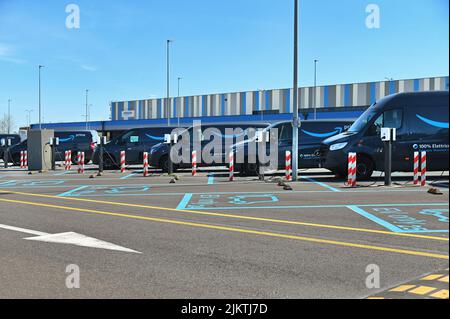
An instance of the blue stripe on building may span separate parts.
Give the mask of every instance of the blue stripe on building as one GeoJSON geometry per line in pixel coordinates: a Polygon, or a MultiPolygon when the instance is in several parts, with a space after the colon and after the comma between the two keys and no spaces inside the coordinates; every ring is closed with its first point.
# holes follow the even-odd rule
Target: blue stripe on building
{"type": "Polygon", "coordinates": [[[291,106],[290,99],[291,93],[290,95],[290,90],[288,89],[289,90],[285,90],[285,102],[286,108],[285,112],[288,113],[292,112],[291,111],[291,106]]]}
{"type": "Polygon", "coordinates": [[[395,86],[395,81],[390,81],[389,84],[389,94],[394,94],[396,93],[395,86]]]}
{"type": "Polygon", "coordinates": [[[325,108],[329,107],[329,87],[327,86],[325,87],[324,88],[324,106],[325,108]]]}
{"type": "Polygon", "coordinates": [[[271,97],[270,91],[265,91],[265,110],[270,110],[272,108],[271,97]]]}
{"type": "Polygon", "coordinates": [[[352,85],[348,84],[346,86],[345,84],[344,99],[344,104],[346,105],[350,105],[351,97],[350,98],[351,92],[351,86],[352,85]]]}
{"type": "Polygon", "coordinates": [[[415,79],[414,82],[414,90],[415,92],[419,92],[420,90],[420,81],[419,79],[415,79]]]}
{"type": "Polygon", "coordinates": [[[162,99],[158,99],[157,104],[157,118],[162,118],[162,99]]]}
{"type": "Polygon", "coordinates": [[[256,91],[255,94],[255,99],[254,103],[255,105],[255,109],[256,111],[260,111],[259,95],[260,94],[259,91],[256,91]]]}
{"type": "Polygon", "coordinates": [[[190,115],[190,111],[189,98],[187,97],[183,100],[185,101],[184,104],[184,117],[189,117],[190,115]]]}
{"type": "Polygon", "coordinates": [[[445,80],[445,85],[444,89],[447,90],[449,90],[449,77],[446,77],[445,80]]]}
{"type": "Polygon", "coordinates": [[[241,96],[243,114],[247,114],[247,102],[246,97],[247,99],[247,93],[245,92],[243,92],[241,96]]]}
{"type": "Polygon", "coordinates": [[[371,83],[370,86],[370,103],[372,104],[376,102],[376,83],[371,83]]]}
{"type": "Polygon", "coordinates": [[[225,104],[226,103],[225,98],[225,94],[222,94],[221,97],[221,114],[223,117],[226,113],[224,112],[226,111],[225,108],[226,107],[225,104]]]}
{"type": "Polygon", "coordinates": [[[202,116],[207,116],[207,97],[208,96],[204,95],[202,97],[202,116]]]}

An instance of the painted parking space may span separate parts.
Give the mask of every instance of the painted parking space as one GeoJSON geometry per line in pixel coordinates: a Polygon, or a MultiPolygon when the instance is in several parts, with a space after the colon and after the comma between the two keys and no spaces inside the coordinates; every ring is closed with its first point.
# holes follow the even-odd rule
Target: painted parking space
{"type": "Polygon", "coordinates": [[[58,195],[58,196],[63,197],[69,197],[106,196],[143,196],[148,195],[151,190],[151,186],[147,185],[89,185],[84,185],[68,191],[58,195]]]}
{"type": "Polygon", "coordinates": [[[449,233],[449,204],[426,204],[423,206],[415,204],[405,206],[396,205],[381,207],[368,205],[363,207],[352,205],[347,207],[354,212],[391,231],[399,233],[449,233]]]}

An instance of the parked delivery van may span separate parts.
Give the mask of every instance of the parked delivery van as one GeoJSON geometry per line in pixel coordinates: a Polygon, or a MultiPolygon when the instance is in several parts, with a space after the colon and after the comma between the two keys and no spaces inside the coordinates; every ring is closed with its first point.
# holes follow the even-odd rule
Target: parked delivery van
{"type": "Polygon", "coordinates": [[[431,171],[447,171],[449,167],[449,92],[428,92],[401,93],[385,97],[370,107],[346,132],[327,139],[322,144],[320,149],[321,163],[323,167],[341,175],[347,175],[347,160],[349,151],[357,153],[357,178],[362,179],[369,179],[375,170],[384,171],[384,160],[383,143],[380,136],[382,127],[397,129],[397,139],[392,145],[392,171],[409,172],[413,170],[413,162],[414,152],[427,151],[427,169],[431,171]]]}

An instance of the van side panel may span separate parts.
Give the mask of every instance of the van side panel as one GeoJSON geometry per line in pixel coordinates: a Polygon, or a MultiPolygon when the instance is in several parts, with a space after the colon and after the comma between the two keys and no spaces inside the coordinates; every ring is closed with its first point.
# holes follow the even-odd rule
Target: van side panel
{"type": "Polygon", "coordinates": [[[415,107],[407,108],[408,134],[409,146],[408,153],[412,154],[416,151],[427,151],[427,165],[429,170],[438,171],[449,170],[449,118],[448,99],[446,104],[438,105],[425,105],[422,107],[415,107]]]}

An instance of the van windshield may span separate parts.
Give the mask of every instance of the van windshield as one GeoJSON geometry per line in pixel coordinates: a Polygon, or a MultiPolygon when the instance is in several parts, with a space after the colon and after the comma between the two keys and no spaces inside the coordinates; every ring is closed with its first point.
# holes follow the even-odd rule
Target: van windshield
{"type": "Polygon", "coordinates": [[[378,110],[373,107],[374,105],[373,106],[366,110],[354,123],[348,130],[350,132],[361,132],[378,114],[378,110]]]}

